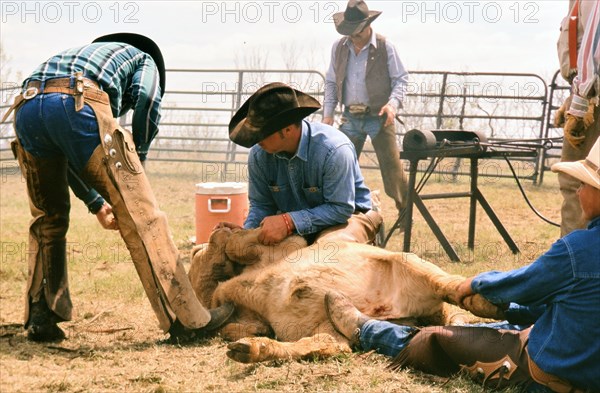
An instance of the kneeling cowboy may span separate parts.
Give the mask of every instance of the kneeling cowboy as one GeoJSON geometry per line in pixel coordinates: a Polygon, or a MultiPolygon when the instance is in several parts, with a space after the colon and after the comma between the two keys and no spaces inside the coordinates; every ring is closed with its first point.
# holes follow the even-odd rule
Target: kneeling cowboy
{"type": "Polygon", "coordinates": [[[143,167],[150,143],[158,132],[161,100],[165,90],[165,68],[162,55],[157,45],[145,36],[128,33],[118,33],[97,38],[91,44],[69,49],[52,57],[37,68],[23,83],[23,90],[5,116],[3,122],[14,109],[17,140],[13,141],[12,148],[26,180],[32,216],[29,239],[29,274],[26,293],[25,322],[29,339],[36,341],[56,341],[66,337],[56,323],[72,319],[72,306],[68,286],[66,256],[66,235],[69,223],[69,185],[106,229],[118,229],[127,247],[160,326],[173,339],[200,335],[223,324],[233,312],[233,307],[228,305],[208,311],[196,297],[171,236],[165,214],[159,209],[143,167]],[[133,108],[132,134],[120,127],[115,119],[133,108]]]}

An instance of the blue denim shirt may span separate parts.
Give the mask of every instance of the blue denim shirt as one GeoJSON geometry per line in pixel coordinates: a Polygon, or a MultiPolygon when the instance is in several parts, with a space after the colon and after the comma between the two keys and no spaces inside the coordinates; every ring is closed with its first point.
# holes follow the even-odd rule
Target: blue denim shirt
{"type": "Polygon", "coordinates": [[[530,356],[539,367],[549,373],[565,379],[577,387],[594,391],[600,391],[600,216],[590,222],[587,230],[577,230],[557,241],[549,250],[530,265],[507,272],[489,272],[478,275],[472,282],[472,291],[479,293],[492,302],[497,304],[515,302],[523,306],[546,306],[545,310],[537,320],[530,334],[528,348],[530,356]]]}
{"type": "Polygon", "coordinates": [[[257,228],[265,217],[284,212],[289,213],[299,234],[306,235],[318,232],[330,226],[345,223],[356,210],[366,211],[371,208],[370,192],[364,182],[353,145],[343,133],[328,125],[302,121],[302,133],[296,154],[291,156],[284,154],[269,154],[256,144],[250,151],[248,162],[250,207],[248,216],[244,224],[244,228],[257,228]]]}

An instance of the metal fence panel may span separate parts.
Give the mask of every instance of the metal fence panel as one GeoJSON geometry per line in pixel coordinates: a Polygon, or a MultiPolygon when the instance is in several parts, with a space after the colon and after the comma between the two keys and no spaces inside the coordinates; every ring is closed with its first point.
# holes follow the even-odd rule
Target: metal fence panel
{"type": "MultiPolygon", "coordinates": [[[[546,81],[534,74],[467,72],[412,71],[404,107],[399,113],[404,124],[397,124],[398,141],[401,147],[402,137],[409,129],[458,129],[483,131],[491,140],[524,139],[536,139],[553,136],[548,120],[550,111],[555,109],[553,95],[563,95],[562,90],[553,87],[549,95],[546,81]]],[[[168,88],[165,94],[159,133],[153,144],[148,157],[152,160],[194,162],[222,166],[225,173],[235,171],[229,167],[246,163],[248,150],[229,142],[227,125],[233,114],[250,95],[265,83],[279,81],[289,84],[322,100],[324,88],[324,75],[315,70],[282,70],[172,69],[168,71],[168,88]]],[[[521,176],[540,183],[548,166],[546,159],[554,157],[540,150],[539,158],[529,161],[530,169],[521,172],[521,176]]],[[[15,137],[10,123],[2,123],[0,131],[0,160],[10,160],[9,141],[15,137]]],[[[361,158],[361,166],[366,169],[377,169],[377,160],[372,149],[368,143],[361,158]]],[[[13,87],[2,91],[3,100],[0,109],[3,113],[10,104],[10,97],[19,92],[13,87]]],[[[319,111],[310,117],[319,122],[323,112],[319,111]]],[[[120,120],[126,128],[130,123],[130,117],[120,120]]],[[[335,116],[339,122],[339,113],[335,116]]],[[[455,171],[459,171],[457,162],[455,171]]]]}

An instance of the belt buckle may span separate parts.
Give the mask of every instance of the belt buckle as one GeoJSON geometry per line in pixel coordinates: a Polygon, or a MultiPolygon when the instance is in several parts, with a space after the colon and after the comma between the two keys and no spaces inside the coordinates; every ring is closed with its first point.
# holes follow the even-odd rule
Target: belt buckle
{"type": "Polygon", "coordinates": [[[348,110],[349,112],[352,116],[361,118],[366,116],[370,113],[370,109],[367,105],[361,104],[356,104],[348,106],[348,110]]]}
{"type": "Polygon", "coordinates": [[[28,100],[29,100],[35,97],[39,92],[38,88],[36,87],[28,87],[22,94],[23,99],[28,100]]]}

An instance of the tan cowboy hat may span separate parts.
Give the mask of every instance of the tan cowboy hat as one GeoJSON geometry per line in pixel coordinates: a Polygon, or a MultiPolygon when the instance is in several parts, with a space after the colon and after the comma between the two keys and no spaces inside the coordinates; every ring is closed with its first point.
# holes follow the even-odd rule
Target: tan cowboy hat
{"type": "Polygon", "coordinates": [[[251,147],[277,131],[282,129],[301,120],[310,114],[318,110],[321,106],[317,100],[309,95],[294,89],[283,83],[278,82],[265,85],[255,92],[238,110],[229,123],[229,137],[234,143],[246,147],[251,147]]]}
{"type": "Polygon", "coordinates": [[[381,11],[369,11],[367,4],[361,0],[349,0],[345,12],[340,12],[333,15],[334,24],[338,33],[347,36],[352,35],[361,31],[377,18],[381,13],[381,11]]]}
{"type": "Polygon", "coordinates": [[[576,162],[562,162],[552,165],[551,170],[554,172],[563,172],[575,178],[600,190],[600,137],[593,146],[585,160],[581,160],[576,162]]]}

